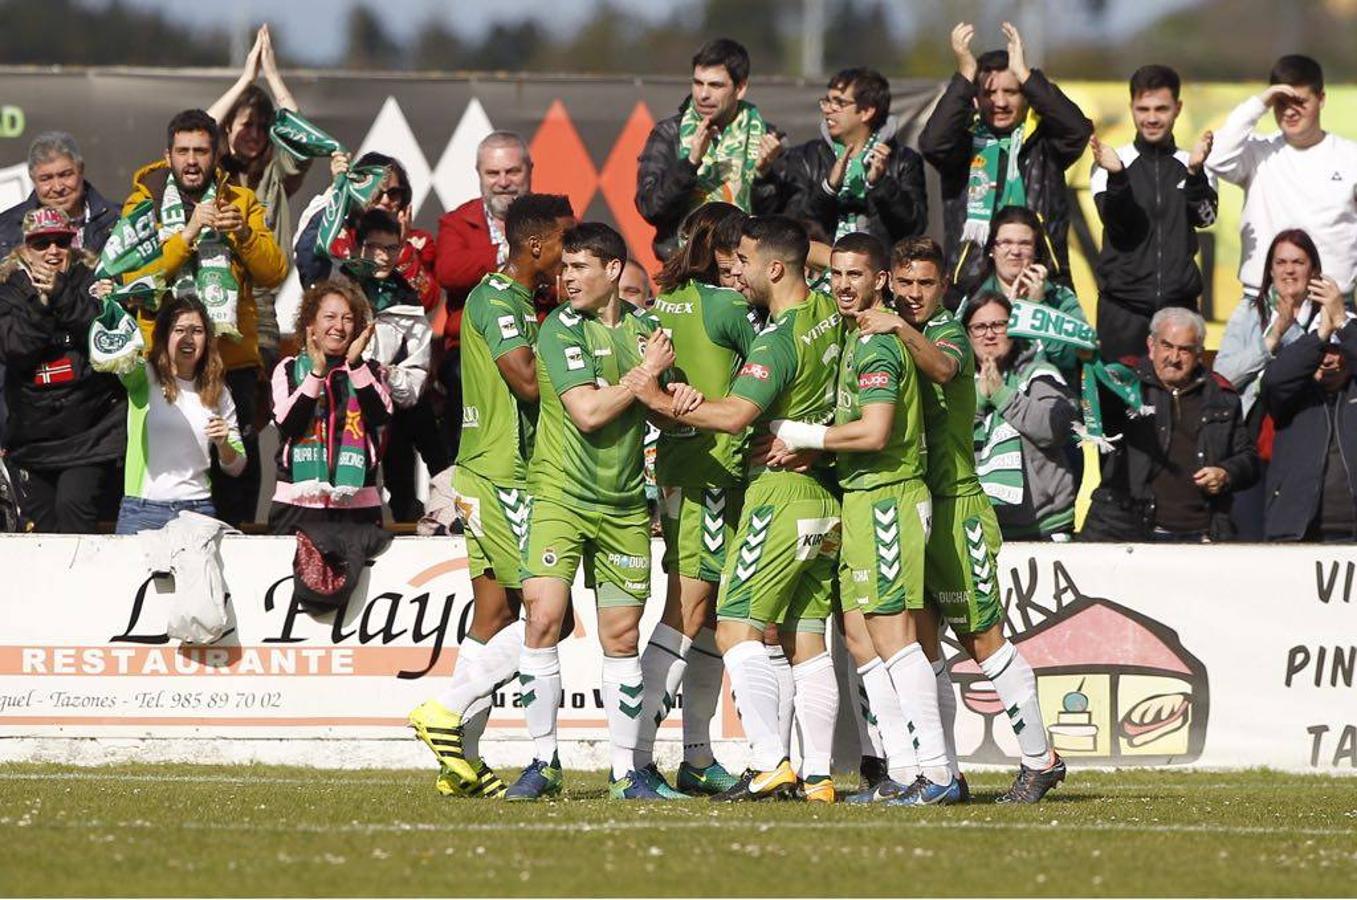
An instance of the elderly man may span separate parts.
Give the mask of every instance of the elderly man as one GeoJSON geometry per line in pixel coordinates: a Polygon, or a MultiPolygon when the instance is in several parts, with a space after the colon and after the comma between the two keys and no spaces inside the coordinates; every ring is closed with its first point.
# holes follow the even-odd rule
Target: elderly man
{"type": "Polygon", "coordinates": [[[28,198],[0,214],[0,256],[7,254],[23,241],[22,222],[27,211],[40,207],[54,208],[62,211],[77,229],[73,247],[96,253],[100,251],[118,217],[118,211],[84,177],[84,162],[74,137],[64,132],[52,131],[39,134],[30,145],[28,155],[28,171],[34,187],[28,198]]]}
{"type": "Polygon", "coordinates": [[[1276,425],[1272,460],[1266,475],[1264,538],[1269,541],[1312,541],[1352,543],[1357,540],[1357,417],[1349,410],[1357,398],[1352,372],[1357,356],[1357,321],[1345,315],[1340,297],[1336,295],[1327,301],[1318,326],[1280,350],[1263,372],[1261,399],[1276,425]]]}
{"type": "MultiPolygon", "coordinates": [[[[446,420],[445,425],[454,455],[460,430],[462,410],[460,368],[460,334],[463,311],[468,296],[484,277],[506,263],[510,249],[504,226],[507,210],[514,200],[531,192],[532,162],[526,142],[515,132],[495,131],[485,137],[478,146],[476,161],[480,195],[441,216],[438,223],[435,276],[446,295],[447,318],[443,330],[444,355],[438,367],[438,380],[447,396],[446,420]]],[[[549,310],[554,300],[539,296],[535,298],[539,322],[549,310]]]]}
{"type": "Polygon", "coordinates": [[[1080,538],[1084,540],[1129,541],[1204,542],[1233,538],[1234,528],[1229,516],[1232,494],[1253,484],[1258,478],[1259,460],[1242,418],[1240,399],[1228,381],[1205,368],[1201,360],[1206,327],[1200,314],[1180,307],[1166,307],[1153,315],[1147,340],[1148,354],[1135,367],[1142,402],[1154,412],[1132,417],[1124,404],[1107,397],[1101,405],[1106,414],[1106,433],[1123,435],[1112,454],[1104,461],[1101,486],[1095,491],[1080,538]]]}

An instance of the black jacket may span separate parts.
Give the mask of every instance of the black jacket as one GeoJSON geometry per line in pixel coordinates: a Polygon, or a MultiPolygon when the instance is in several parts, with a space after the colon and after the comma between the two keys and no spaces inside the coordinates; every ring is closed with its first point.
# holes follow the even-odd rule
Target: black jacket
{"type": "Polygon", "coordinates": [[[838,195],[825,190],[825,182],[838,156],[823,124],[821,137],[793,148],[779,160],[771,177],[778,184],[778,211],[795,219],[814,219],[833,238],[841,212],[865,217],[863,230],[880,239],[888,249],[898,240],[923,233],[927,225],[927,199],[922,159],[918,153],[906,146],[896,133],[897,122],[889,118],[882,130],[892,136],[887,142],[891,150],[886,169],[878,182],[869,188],[864,201],[847,201],[841,210],[838,195]]]}
{"type": "MultiPolygon", "coordinates": [[[[640,214],[656,231],[653,247],[657,257],[663,261],[677,248],[677,230],[683,219],[694,207],[694,194],[698,169],[686,157],[680,158],[678,150],[679,125],[691,98],[686,98],[675,115],[659,121],[653,128],[639,156],[635,203],[640,214]]],[[[777,191],[775,182],[769,176],[755,179],[751,192],[751,214],[766,214],[776,211],[777,191]]],[[[770,133],[776,130],[768,123],[767,128],[770,133]]]]}
{"type": "MultiPolygon", "coordinates": [[[[1267,471],[1264,528],[1266,541],[1298,541],[1304,538],[1319,509],[1323,487],[1323,473],[1331,438],[1330,421],[1323,390],[1313,378],[1326,346],[1317,335],[1310,332],[1280,350],[1263,371],[1260,398],[1273,419],[1275,431],[1272,459],[1267,471]]],[[[1348,463],[1348,479],[1353,498],[1357,498],[1357,418],[1357,380],[1351,380],[1338,394],[1335,413],[1341,454],[1348,463]]],[[[1357,369],[1357,323],[1350,323],[1338,333],[1350,369],[1357,369]]]]}
{"type": "MultiPolygon", "coordinates": [[[[1032,110],[1041,118],[1036,129],[1024,139],[1019,155],[1019,170],[1025,186],[1028,207],[1039,214],[1047,230],[1060,271],[1053,277],[1070,285],[1067,241],[1069,201],[1064,172],[1081,157],[1094,128],[1076,105],[1035,68],[1021,89],[1032,110]]],[[[977,114],[974,102],[978,92],[973,82],[955,72],[919,137],[920,154],[940,173],[943,202],[944,248],[955,288],[966,296],[973,290],[983,268],[981,248],[963,248],[961,236],[966,214],[970,166],[973,154],[971,127],[977,114]]],[[[1001,158],[999,172],[1006,172],[1007,162],[1001,158]]]]}
{"type": "Polygon", "coordinates": [[[1195,306],[1202,289],[1202,275],[1195,259],[1198,248],[1196,230],[1214,224],[1218,206],[1217,194],[1203,171],[1193,175],[1187,171],[1188,152],[1179,150],[1170,139],[1165,145],[1150,145],[1137,137],[1133,144],[1118,151],[1125,168],[1114,174],[1097,167],[1092,178],[1093,197],[1104,227],[1104,238],[1095,269],[1100,293],[1146,318],[1164,306],[1195,306]]]}
{"type": "MultiPolygon", "coordinates": [[[[94,187],[90,182],[84,181],[86,203],[89,210],[89,216],[84,225],[82,233],[83,248],[98,255],[119,217],[119,209],[111,205],[94,187]]],[[[23,241],[22,220],[25,214],[39,205],[35,190],[22,202],[0,213],[0,257],[7,255],[23,241]]]]}
{"type": "MultiPolygon", "coordinates": [[[[1135,368],[1141,382],[1144,404],[1154,407],[1154,414],[1131,418],[1122,403],[1107,397],[1101,403],[1107,435],[1123,434],[1103,463],[1101,485],[1095,493],[1085,521],[1083,539],[1132,541],[1145,538],[1146,532],[1127,528],[1117,520],[1113,508],[1127,503],[1152,504],[1151,484],[1165,464],[1173,431],[1175,392],[1160,383],[1148,358],[1140,359],[1135,368]]],[[[1230,517],[1232,493],[1252,486],[1259,476],[1259,462],[1253,441],[1243,420],[1239,396],[1227,380],[1200,367],[1191,383],[1180,391],[1203,391],[1200,422],[1181,424],[1197,429],[1197,461],[1200,467],[1219,466],[1230,475],[1227,490],[1206,500],[1210,511],[1210,537],[1214,540],[1229,540],[1235,533],[1230,517]]]]}
{"type": "Polygon", "coordinates": [[[6,368],[5,391],[9,417],[6,449],[10,460],[22,468],[42,471],[122,459],[125,448],[126,422],[126,393],[115,376],[93,372],[88,360],[87,342],[90,327],[101,307],[88,293],[93,280],[89,262],[75,262],[44,307],[25,272],[12,257],[0,265],[0,364],[6,368]]]}

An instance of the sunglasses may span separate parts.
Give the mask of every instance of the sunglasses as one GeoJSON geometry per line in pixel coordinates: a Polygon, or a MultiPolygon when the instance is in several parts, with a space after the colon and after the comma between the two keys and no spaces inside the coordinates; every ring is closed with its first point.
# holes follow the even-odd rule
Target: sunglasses
{"type": "Polygon", "coordinates": [[[375,195],[375,199],[380,199],[384,198],[393,202],[401,204],[406,203],[406,188],[398,186],[388,188],[380,191],[375,195]]]}
{"type": "Polygon", "coordinates": [[[72,246],[74,238],[72,235],[41,235],[25,240],[26,245],[32,249],[39,251],[44,251],[54,246],[63,249],[68,249],[72,246]]]}

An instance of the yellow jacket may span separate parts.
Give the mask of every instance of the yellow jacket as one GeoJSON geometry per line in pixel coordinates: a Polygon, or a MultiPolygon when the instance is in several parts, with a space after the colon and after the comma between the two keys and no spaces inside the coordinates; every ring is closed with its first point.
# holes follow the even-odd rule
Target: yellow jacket
{"type": "MultiPolygon", "coordinates": [[[[242,242],[233,234],[227,238],[232,248],[232,271],[240,287],[237,322],[241,336],[240,340],[223,339],[217,344],[227,370],[262,366],[258,350],[257,308],[253,296],[253,287],[271,288],[281,284],[288,272],[288,260],[265,223],[265,209],[251,190],[230,184],[224,194],[226,200],[241,209],[252,233],[242,242]]],[[[138,204],[148,199],[154,202],[158,219],[160,206],[170,173],[169,165],[161,159],[140,169],[133,176],[133,191],[124,204],[122,214],[126,215],[138,204]]],[[[178,270],[191,258],[194,250],[177,232],[164,242],[162,256],[144,268],[125,274],[124,281],[130,281],[148,274],[159,273],[172,282],[178,270]]],[[[138,310],[138,323],[147,345],[151,344],[154,315],[138,310]]]]}

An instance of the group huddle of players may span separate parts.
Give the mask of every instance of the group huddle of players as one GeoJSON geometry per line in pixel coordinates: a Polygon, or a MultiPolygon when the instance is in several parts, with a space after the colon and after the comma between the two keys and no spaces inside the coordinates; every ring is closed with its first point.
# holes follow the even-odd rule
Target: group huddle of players
{"type": "Polygon", "coordinates": [[[610,795],[620,799],[837,799],[829,768],[840,694],[825,635],[832,619],[855,663],[853,708],[863,740],[862,785],[845,800],[903,805],[951,804],[970,799],[951,736],[957,704],[938,641],[944,623],[980,667],[1003,703],[1023,756],[1019,774],[999,802],[1035,802],[1066,776],[1064,763],[1048,744],[1031,667],[1003,636],[996,563],[1001,533],[976,474],[973,449],[974,361],[965,331],[941,303],[947,287],[942,251],[929,237],[908,238],[889,250],[867,233],[846,234],[813,266],[828,268],[830,295],[807,287],[811,242],[801,224],[780,216],[750,217],[729,204],[709,203],[690,214],[681,231],[682,244],[657,278],[660,292],[651,311],[628,306],[618,292],[628,253],[623,238],[605,224],[575,222],[566,197],[530,194],[513,202],[506,219],[509,260],[466,300],[462,338],[463,436],[452,480],[467,541],[476,610],[447,689],[412,712],[409,723],[437,757],[441,793],[526,800],[555,796],[563,789],[555,726],[562,695],[558,642],[569,629],[570,587],[580,566],[596,597],[603,662],[602,690],[611,747],[610,795]],[[481,759],[478,746],[494,692],[516,674],[535,760],[507,787],[481,759]],[[651,587],[650,526],[643,476],[643,442],[648,421],[660,428],[656,462],[668,588],[663,615],[641,653],[638,630],[651,587]],[[751,752],[747,770],[736,778],[712,756],[709,729],[725,669],[751,752]],[[652,760],[656,730],[682,691],[684,758],[672,786],[652,760]],[[556,285],[561,303],[537,326],[533,293],[556,285]],[[800,771],[789,763],[792,729],[799,735],[800,771]]]}

